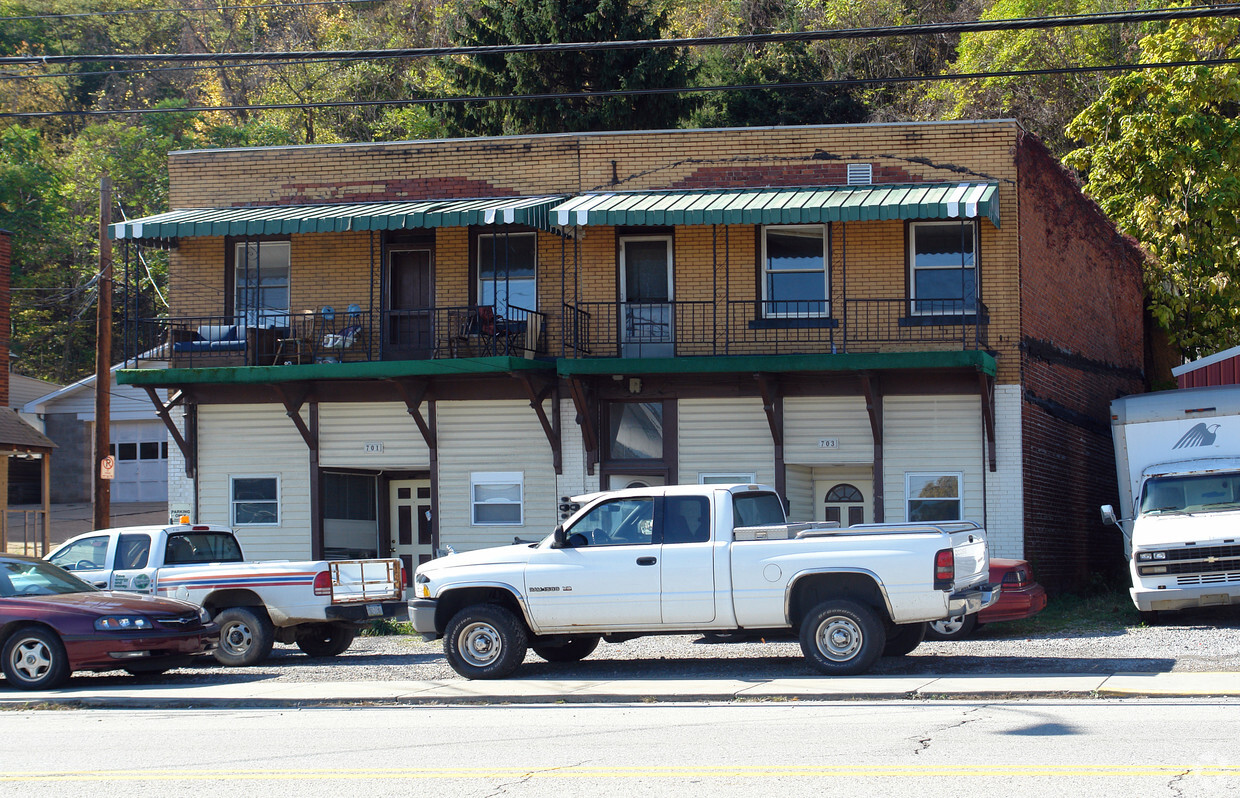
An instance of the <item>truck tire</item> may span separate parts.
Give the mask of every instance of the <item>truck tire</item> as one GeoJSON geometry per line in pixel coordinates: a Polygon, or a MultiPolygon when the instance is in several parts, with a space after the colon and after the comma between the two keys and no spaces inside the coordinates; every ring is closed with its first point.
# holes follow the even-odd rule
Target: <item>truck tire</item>
{"type": "Polygon", "coordinates": [[[249,607],[234,607],[223,610],[215,616],[214,620],[220,627],[220,640],[214,655],[217,661],[226,666],[232,667],[253,665],[265,659],[271,651],[274,641],[274,628],[266,614],[249,607]]]}
{"type": "Polygon", "coordinates": [[[886,657],[899,657],[907,655],[915,649],[926,638],[928,623],[922,622],[910,624],[896,625],[887,630],[886,641],[882,655],[886,657]]]}
{"type": "Polygon", "coordinates": [[[64,684],[70,676],[68,656],[62,642],[56,633],[44,627],[28,626],[17,630],[6,640],[0,653],[2,670],[9,684],[14,688],[26,690],[43,690],[56,688],[64,684]]]}
{"type": "Polygon", "coordinates": [[[817,605],[805,615],[800,624],[800,643],[804,656],[820,671],[829,675],[854,675],[867,671],[882,654],[886,641],[884,627],[875,611],[863,603],[846,599],[830,599],[817,605]]]}
{"type": "Polygon", "coordinates": [[[337,656],[348,649],[358,634],[358,628],[350,624],[336,623],[307,624],[298,628],[295,639],[296,645],[307,655],[313,657],[326,657],[337,656]]]}
{"type": "Polygon", "coordinates": [[[601,639],[600,635],[582,635],[567,638],[566,642],[556,645],[542,645],[537,640],[531,641],[530,648],[539,656],[549,662],[561,663],[578,661],[590,655],[597,647],[601,639]]]}
{"type": "Polygon", "coordinates": [[[977,613],[930,622],[927,627],[926,639],[937,641],[954,641],[968,638],[976,629],[979,625],[977,621],[977,613]]]}
{"type": "Polygon", "coordinates": [[[524,660],[528,646],[528,634],[523,624],[510,610],[495,604],[478,604],[465,607],[456,613],[447,625],[443,643],[446,659],[455,672],[468,679],[499,679],[511,675],[524,660]]]}

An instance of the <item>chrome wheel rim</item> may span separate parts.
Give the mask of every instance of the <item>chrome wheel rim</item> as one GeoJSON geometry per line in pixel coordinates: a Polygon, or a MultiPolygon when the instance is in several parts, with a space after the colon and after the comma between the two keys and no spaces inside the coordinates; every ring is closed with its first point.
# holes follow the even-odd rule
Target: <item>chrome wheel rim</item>
{"type": "Polygon", "coordinates": [[[12,670],[26,680],[33,682],[45,676],[53,666],[51,649],[41,640],[32,638],[18,643],[14,648],[11,660],[12,670]]]}
{"type": "Polygon", "coordinates": [[[862,647],[864,636],[859,626],[850,618],[843,616],[832,616],[825,619],[818,627],[817,642],[820,652],[828,659],[835,662],[845,662],[854,658],[862,647]]]}
{"type": "Polygon", "coordinates": [[[479,668],[485,667],[495,662],[501,656],[503,649],[503,642],[497,630],[489,624],[481,622],[474,622],[463,628],[458,637],[458,651],[462,657],[469,665],[479,668]]]}
{"type": "Polygon", "coordinates": [[[964,624],[964,616],[963,615],[931,622],[931,628],[941,635],[952,636],[960,633],[964,624]]]}
{"type": "Polygon", "coordinates": [[[238,622],[226,625],[221,631],[220,645],[228,654],[241,655],[248,651],[253,645],[253,632],[247,624],[238,622]]]}

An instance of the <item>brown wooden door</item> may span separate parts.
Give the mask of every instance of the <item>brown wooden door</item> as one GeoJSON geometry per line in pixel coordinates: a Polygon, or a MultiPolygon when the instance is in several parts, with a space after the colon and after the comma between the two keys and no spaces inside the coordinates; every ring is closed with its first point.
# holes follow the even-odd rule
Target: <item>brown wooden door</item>
{"type": "Polygon", "coordinates": [[[387,359],[425,359],[432,356],[434,345],[432,318],[433,297],[432,266],[432,252],[428,249],[391,250],[389,258],[388,289],[386,293],[387,307],[385,330],[387,359]]]}

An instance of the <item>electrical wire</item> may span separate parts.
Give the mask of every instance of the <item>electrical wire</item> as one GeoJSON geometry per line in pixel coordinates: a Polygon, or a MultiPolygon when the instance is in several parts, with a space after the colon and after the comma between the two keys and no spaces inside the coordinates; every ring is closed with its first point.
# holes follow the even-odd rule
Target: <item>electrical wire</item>
{"type": "Polygon", "coordinates": [[[221,6],[202,6],[183,8],[135,9],[57,14],[10,16],[0,16],[0,22],[29,21],[48,21],[85,18],[168,13],[187,13],[207,11],[279,9],[319,6],[370,4],[385,2],[383,0],[313,0],[305,2],[283,3],[248,6],[239,5],[221,6]]]}
{"type": "Polygon", "coordinates": [[[980,80],[992,78],[1181,68],[1198,66],[1213,67],[1240,63],[1240,58],[1200,60],[1021,70],[864,78],[761,84],[738,84],[715,86],[646,88],[638,89],[479,96],[458,96],[380,100],[216,106],[190,106],[173,108],[107,109],[40,112],[0,112],[0,118],[27,119],[57,117],[137,116],[164,113],[201,113],[210,112],[304,110],[336,108],[393,107],[444,104],[461,104],[487,102],[579,99],[733,91],[801,89],[926,82],[980,80]]]}
{"type": "Polygon", "coordinates": [[[118,63],[135,62],[174,63],[222,62],[244,60],[296,61],[311,58],[365,60],[535,53],[583,52],[819,41],[1022,30],[1240,16],[1240,4],[1219,5],[1157,10],[1023,18],[955,23],[931,23],[911,25],[727,36],[594,42],[488,45],[368,50],[328,50],[231,53],[83,54],[0,57],[0,65],[68,64],[90,62],[118,63]]]}

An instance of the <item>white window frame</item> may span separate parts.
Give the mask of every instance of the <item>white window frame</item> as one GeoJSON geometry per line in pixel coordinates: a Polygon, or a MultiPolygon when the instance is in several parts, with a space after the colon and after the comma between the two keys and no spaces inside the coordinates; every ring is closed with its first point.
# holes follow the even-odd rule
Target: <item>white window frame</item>
{"type": "Polygon", "coordinates": [[[280,474],[235,474],[229,475],[229,517],[232,527],[277,527],[281,525],[282,509],[282,495],[280,474]],[[237,521],[236,514],[237,500],[235,494],[236,481],[240,479],[269,479],[275,481],[275,521],[259,523],[241,523],[237,521]]]}
{"type": "Polygon", "coordinates": [[[698,477],[698,484],[752,484],[756,483],[756,475],[752,472],[747,473],[729,472],[721,472],[717,473],[709,472],[699,472],[698,477]]]}
{"type": "Polygon", "coordinates": [[[292,262],[290,241],[250,241],[235,241],[234,248],[233,271],[233,299],[235,315],[240,323],[250,326],[285,326],[289,324],[292,293],[292,262]],[[256,308],[244,306],[241,300],[246,293],[253,292],[256,297],[261,296],[261,264],[263,251],[279,247],[287,250],[286,261],[288,265],[284,277],[284,286],[287,302],[284,308],[256,308]],[[258,253],[258,282],[252,287],[242,281],[247,275],[247,247],[254,245],[258,253]]]}
{"type": "MultiPolygon", "coordinates": [[[[906,472],[904,490],[905,518],[908,523],[920,523],[911,521],[910,503],[914,500],[925,501],[936,501],[936,499],[928,499],[911,496],[911,484],[913,480],[934,479],[945,477],[956,477],[958,494],[954,500],[958,503],[959,510],[955,519],[943,519],[948,521],[964,520],[964,473],[957,471],[924,471],[920,472],[906,472]]],[[[944,501],[950,501],[945,498],[937,500],[944,501]]]]}
{"type": "MultiPolygon", "coordinates": [[[[955,221],[910,222],[907,242],[909,305],[909,311],[911,316],[970,316],[976,314],[979,298],[978,269],[980,241],[979,234],[979,226],[973,220],[955,221]],[[971,227],[973,242],[973,266],[928,266],[918,267],[916,263],[916,234],[918,229],[932,227],[952,227],[958,229],[963,224],[971,227]],[[970,268],[973,272],[974,305],[972,309],[965,306],[966,297],[961,300],[962,305],[959,309],[923,310],[918,308],[918,299],[916,292],[918,271],[957,271],[970,268]]],[[[949,302],[955,300],[927,299],[926,302],[949,302]]]]}
{"type": "Polygon", "coordinates": [[[513,472],[471,472],[470,476],[469,501],[471,526],[509,526],[524,526],[524,472],[515,471],[513,472]],[[519,498],[516,502],[497,501],[492,504],[516,504],[518,511],[518,520],[514,522],[482,522],[477,519],[477,509],[480,503],[475,501],[475,487],[483,485],[513,485],[517,485],[519,498]]]}
{"type": "MultiPolygon", "coordinates": [[[[478,233],[475,242],[475,259],[477,279],[476,290],[479,304],[489,304],[483,301],[485,295],[484,284],[488,283],[492,284],[492,300],[490,304],[496,308],[496,314],[502,316],[506,314],[511,296],[506,296],[503,305],[499,302],[498,285],[501,281],[496,273],[489,278],[483,277],[483,267],[484,263],[481,246],[484,239],[491,239],[493,251],[501,240],[528,237],[533,239],[534,276],[530,278],[518,277],[517,282],[531,282],[533,287],[534,307],[524,308],[521,310],[538,311],[538,249],[537,232],[501,233],[478,233]]],[[[502,268],[501,264],[496,264],[497,269],[502,268]]],[[[491,264],[487,262],[486,267],[490,268],[491,264]]],[[[513,281],[509,278],[510,287],[513,281]]]]}
{"type": "Polygon", "coordinates": [[[798,225],[766,225],[762,226],[761,245],[761,285],[763,318],[830,318],[832,309],[829,261],[830,263],[830,233],[826,224],[800,224],[798,225]],[[816,229],[822,232],[822,270],[801,269],[795,270],[777,270],[774,274],[812,274],[821,272],[823,280],[823,310],[819,312],[803,311],[779,312],[772,310],[771,303],[783,300],[772,300],[769,295],[769,277],[772,273],[769,267],[767,231],[795,230],[793,229],[816,229]]]}

